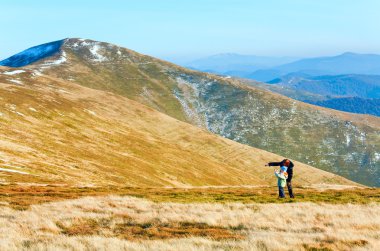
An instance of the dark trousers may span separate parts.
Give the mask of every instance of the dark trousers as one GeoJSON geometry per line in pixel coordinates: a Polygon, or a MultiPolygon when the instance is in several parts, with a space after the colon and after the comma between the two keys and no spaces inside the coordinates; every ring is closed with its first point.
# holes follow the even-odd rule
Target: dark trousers
{"type": "Polygon", "coordinates": [[[290,198],[294,198],[294,194],[293,193],[291,181],[287,181],[287,186],[290,198]]]}
{"type": "Polygon", "coordinates": [[[284,187],[279,186],[278,189],[279,187],[279,197],[281,198],[285,198],[285,196],[284,187]]]}

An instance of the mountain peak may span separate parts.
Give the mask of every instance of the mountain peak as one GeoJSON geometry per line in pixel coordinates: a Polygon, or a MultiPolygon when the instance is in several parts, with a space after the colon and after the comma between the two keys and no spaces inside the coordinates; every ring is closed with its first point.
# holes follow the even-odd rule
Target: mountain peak
{"type": "Polygon", "coordinates": [[[342,53],[342,55],[356,55],[357,53],[347,51],[347,52],[342,53]]]}
{"type": "Polygon", "coordinates": [[[0,62],[0,66],[17,67],[22,67],[31,64],[40,60],[44,58],[49,57],[59,52],[66,39],[61,39],[63,40],[59,40],[39,45],[29,48],[8,58],[1,61],[0,62]]]}
{"type": "Polygon", "coordinates": [[[340,55],[341,56],[356,56],[360,55],[360,54],[352,52],[345,52],[340,55]]]}
{"type": "MultiPolygon", "coordinates": [[[[101,62],[106,60],[106,57],[99,53],[108,47],[108,49],[117,47],[117,46],[110,44],[97,41],[89,39],[77,38],[66,38],[64,39],[55,41],[39,45],[29,48],[6,59],[0,61],[0,66],[16,67],[22,67],[38,62],[38,61],[43,62],[43,66],[55,65],[63,63],[67,60],[66,55],[66,49],[83,53],[84,51],[88,54],[87,58],[94,62],[101,62]]],[[[116,54],[121,55],[119,48],[116,54]]]]}
{"type": "Polygon", "coordinates": [[[340,55],[338,55],[338,57],[340,56],[355,57],[379,57],[380,55],[372,53],[361,53],[349,52],[345,52],[340,55]]]}

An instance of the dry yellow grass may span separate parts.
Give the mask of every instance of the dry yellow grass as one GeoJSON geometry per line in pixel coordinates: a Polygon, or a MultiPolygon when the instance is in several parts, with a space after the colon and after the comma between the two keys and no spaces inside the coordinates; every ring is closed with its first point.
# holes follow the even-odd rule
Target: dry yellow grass
{"type": "Polygon", "coordinates": [[[21,183],[13,185],[0,185],[0,202],[18,210],[26,210],[32,205],[91,196],[101,196],[114,195],[133,196],[147,199],[157,202],[200,203],[223,203],[236,202],[248,204],[249,203],[286,203],[305,202],[339,204],[357,204],[380,203],[380,189],[368,188],[351,188],[334,185],[335,189],[329,185],[319,184],[317,189],[306,187],[293,187],[297,198],[293,199],[278,200],[278,189],[274,186],[230,187],[204,187],[182,188],[161,188],[157,187],[153,188],[125,187],[118,186],[94,187],[58,186],[36,184],[30,184],[21,183]]]}
{"type": "Polygon", "coordinates": [[[109,196],[105,197],[89,197],[73,200],[36,205],[25,211],[16,211],[4,205],[1,209],[0,226],[0,249],[5,250],[23,249],[34,250],[144,250],[334,250],[375,250],[380,244],[380,204],[355,205],[351,204],[339,205],[307,203],[276,204],[206,203],[190,203],[186,204],[170,203],[156,203],[143,199],[130,197],[109,196]],[[165,231],[175,231],[168,238],[155,232],[161,226],[167,227],[165,231]],[[186,235],[178,234],[191,226],[192,230],[186,235]],[[202,233],[204,237],[194,237],[203,230],[208,229],[202,233]],[[215,229],[225,233],[223,239],[215,229]]]}
{"type": "MultiPolygon", "coordinates": [[[[4,183],[15,182],[31,182],[43,184],[98,185],[159,186],[172,186],[179,187],[209,185],[270,185],[275,183],[271,169],[263,167],[265,163],[282,159],[283,157],[228,140],[191,125],[179,121],[129,99],[107,92],[99,91],[48,76],[31,76],[33,72],[27,70],[18,77],[24,84],[20,86],[7,84],[7,75],[0,75],[0,121],[1,129],[0,150],[0,177],[4,183]]],[[[354,185],[356,184],[343,178],[300,163],[296,163],[295,180],[296,184],[305,185],[320,183],[354,185]]]]}

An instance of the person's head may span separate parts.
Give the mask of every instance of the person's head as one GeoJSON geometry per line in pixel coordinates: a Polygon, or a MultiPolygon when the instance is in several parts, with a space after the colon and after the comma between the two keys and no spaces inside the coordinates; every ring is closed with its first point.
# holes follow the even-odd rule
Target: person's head
{"type": "Polygon", "coordinates": [[[290,160],[289,159],[285,159],[283,162],[283,165],[287,167],[291,166],[290,165],[290,160]]]}
{"type": "Polygon", "coordinates": [[[287,171],[287,167],[285,166],[281,166],[280,168],[280,172],[283,173],[287,171]]]}

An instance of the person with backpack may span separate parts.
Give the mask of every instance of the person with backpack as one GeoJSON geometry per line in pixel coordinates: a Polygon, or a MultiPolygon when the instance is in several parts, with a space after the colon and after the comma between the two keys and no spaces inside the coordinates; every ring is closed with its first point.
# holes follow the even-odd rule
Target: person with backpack
{"type": "Polygon", "coordinates": [[[294,198],[294,196],[291,182],[292,180],[293,174],[293,170],[294,164],[289,159],[285,159],[280,162],[270,162],[265,166],[286,166],[287,168],[287,172],[288,176],[286,180],[286,183],[288,190],[290,198],[294,198]]]}

